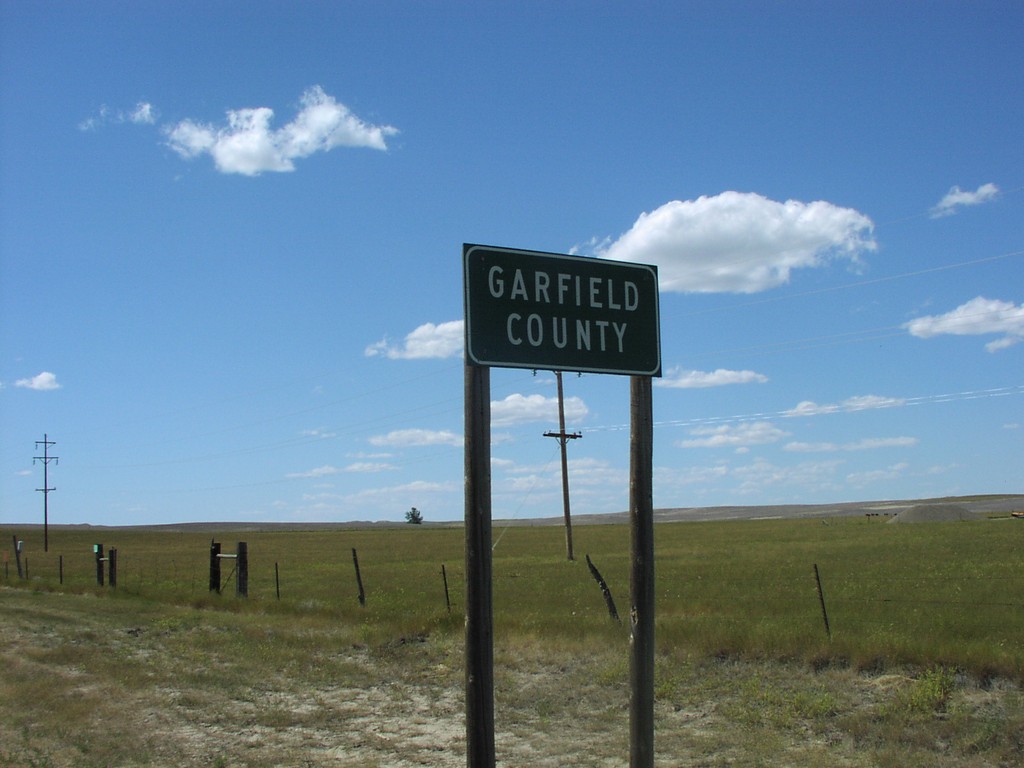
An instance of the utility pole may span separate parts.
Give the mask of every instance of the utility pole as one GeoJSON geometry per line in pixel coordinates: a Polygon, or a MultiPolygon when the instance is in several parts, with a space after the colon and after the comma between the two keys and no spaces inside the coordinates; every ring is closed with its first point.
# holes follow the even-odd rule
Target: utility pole
{"type": "Polygon", "coordinates": [[[559,421],[559,432],[546,432],[543,436],[557,438],[560,444],[564,517],[566,533],[566,542],[567,560],[574,561],[571,520],[566,447],[568,440],[578,439],[583,436],[579,433],[565,433],[564,401],[563,394],[562,371],[555,371],[557,386],[559,421]]]}
{"type": "Polygon", "coordinates": [[[44,482],[43,487],[35,491],[44,493],[44,552],[48,552],[48,493],[57,489],[49,487],[48,478],[48,466],[51,461],[59,464],[59,457],[49,456],[49,447],[57,444],[53,441],[49,441],[47,434],[44,433],[44,440],[35,442],[36,449],[38,452],[39,445],[43,445],[43,456],[37,456],[33,457],[33,465],[37,461],[42,461],[44,470],[44,482]]]}

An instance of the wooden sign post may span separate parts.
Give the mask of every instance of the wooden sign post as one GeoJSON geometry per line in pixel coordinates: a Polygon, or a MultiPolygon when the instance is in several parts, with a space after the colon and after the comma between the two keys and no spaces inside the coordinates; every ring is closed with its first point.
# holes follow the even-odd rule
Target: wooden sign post
{"type": "Polygon", "coordinates": [[[490,447],[490,368],[466,365],[465,374],[465,548],[466,572],[465,667],[467,763],[470,768],[493,768],[495,764],[494,711],[491,500],[490,447]]]}
{"type": "Polygon", "coordinates": [[[463,246],[465,317],[465,505],[466,627],[465,666],[467,765],[471,768],[495,768],[490,435],[490,366],[624,374],[631,375],[630,502],[631,547],[630,768],[654,768],[654,635],[653,454],[652,377],[661,375],[657,269],[653,266],[467,244],[463,246]]]}
{"type": "Polygon", "coordinates": [[[654,622],[655,600],[653,521],[653,436],[652,381],[650,377],[631,377],[630,477],[629,514],[631,533],[631,559],[630,582],[631,602],[630,671],[630,768],[654,768],[654,622]]]}

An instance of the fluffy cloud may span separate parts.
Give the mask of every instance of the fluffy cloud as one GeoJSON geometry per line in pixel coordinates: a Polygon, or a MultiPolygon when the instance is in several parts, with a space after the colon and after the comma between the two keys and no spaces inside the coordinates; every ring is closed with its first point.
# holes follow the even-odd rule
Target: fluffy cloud
{"type": "Polygon", "coordinates": [[[138,102],[131,110],[112,110],[105,105],[101,106],[96,114],[80,122],[78,128],[83,131],[89,131],[96,130],[105,125],[111,123],[118,124],[125,123],[153,125],[157,118],[157,112],[153,105],[147,102],[138,102]]]}
{"type": "Polygon", "coordinates": [[[394,465],[382,462],[356,462],[345,466],[345,472],[352,473],[373,473],[397,469],[394,465]]]}
{"type": "Polygon", "coordinates": [[[293,517],[300,520],[334,520],[341,516],[358,516],[358,519],[400,520],[406,511],[413,505],[427,513],[433,503],[459,490],[458,484],[453,482],[437,482],[417,480],[399,485],[364,489],[350,494],[332,493],[307,494],[302,497],[303,504],[294,508],[293,517]]]}
{"type": "Polygon", "coordinates": [[[128,121],[137,124],[154,124],[156,120],[156,115],[154,107],[150,103],[144,102],[140,102],[136,106],[127,116],[128,121]]]}
{"type": "Polygon", "coordinates": [[[370,443],[375,446],[412,447],[418,447],[442,445],[447,446],[461,446],[463,442],[463,436],[445,430],[406,429],[389,432],[385,435],[374,436],[370,438],[370,443]]]}
{"type": "Polygon", "coordinates": [[[679,447],[690,448],[716,448],[729,447],[742,449],[748,446],[775,443],[789,434],[767,421],[741,423],[737,425],[726,425],[696,428],[690,431],[694,438],[678,442],[679,447]]]}
{"type": "Polygon", "coordinates": [[[901,406],[907,404],[905,399],[871,395],[852,397],[838,403],[830,404],[818,404],[812,401],[803,401],[791,409],[782,414],[789,417],[810,416],[843,412],[851,412],[901,406]]]}
{"type": "MultiPolygon", "coordinates": [[[[573,488],[574,498],[602,496],[617,495],[628,488],[629,481],[628,472],[623,468],[611,465],[606,461],[589,457],[568,460],[568,471],[573,488]]],[[[516,494],[526,494],[538,500],[561,492],[561,476],[556,464],[538,465],[520,465],[511,462],[494,481],[495,495],[516,494]]]]}
{"type": "Polygon", "coordinates": [[[301,478],[314,479],[346,473],[354,473],[359,474],[381,472],[395,469],[394,465],[378,462],[355,462],[342,468],[331,465],[325,465],[303,472],[288,473],[286,477],[290,479],[297,479],[301,478]]]}
{"type": "MultiPolygon", "coordinates": [[[[541,422],[558,423],[558,398],[547,398],[541,395],[529,395],[513,394],[500,401],[491,401],[491,426],[506,426],[531,422],[541,422]]],[[[588,408],[580,398],[574,396],[563,398],[563,405],[567,423],[578,422],[588,415],[588,408]]]]}
{"type": "Polygon", "coordinates": [[[434,494],[449,493],[459,490],[458,484],[453,482],[440,482],[417,480],[395,486],[366,489],[344,497],[345,501],[356,502],[361,505],[367,502],[375,502],[385,507],[390,506],[404,511],[414,504],[421,506],[414,500],[424,494],[434,494]]]}
{"type": "Polygon", "coordinates": [[[862,487],[876,483],[895,480],[904,475],[909,468],[909,464],[905,463],[899,463],[883,469],[848,474],[846,478],[848,484],[857,487],[862,487]]]}
{"type": "Polygon", "coordinates": [[[363,353],[367,356],[385,356],[391,359],[419,359],[456,357],[462,354],[464,337],[464,323],[461,319],[438,324],[430,323],[423,324],[407,334],[402,345],[394,347],[385,339],[368,346],[363,353]]]}
{"type": "Polygon", "coordinates": [[[668,202],[650,213],[642,213],[631,229],[616,241],[596,252],[604,258],[658,265],[661,287],[663,291],[756,293],[787,283],[794,269],[820,267],[836,256],[856,261],[862,252],[876,250],[871,219],[855,210],[820,201],[808,203],[791,200],[779,203],[757,194],[728,191],[712,197],[704,196],[694,200],[668,202]]]}
{"type": "Polygon", "coordinates": [[[730,469],[726,466],[722,464],[710,466],[654,467],[655,486],[659,489],[659,493],[696,486],[708,485],[728,477],[730,469]]]}
{"type": "Polygon", "coordinates": [[[747,370],[740,371],[721,369],[710,372],[673,368],[668,371],[663,378],[654,380],[656,386],[685,389],[718,387],[734,384],[761,383],[767,382],[768,378],[762,374],[747,370]]]}
{"type": "Polygon", "coordinates": [[[911,437],[898,437],[894,438],[865,438],[858,441],[843,444],[829,443],[816,443],[794,442],[789,443],[783,448],[787,451],[792,452],[814,453],[819,452],[844,452],[869,450],[898,447],[912,447],[918,444],[918,439],[911,437]]]}
{"type": "Polygon", "coordinates": [[[992,352],[1014,345],[1024,339],[1024,305],[1018,306],[1010,302],[977,297],[943,315],[927,316],[915,319],[904,326],[914,337],[927,338],[943,334],[958,335],[977,335],[1004,334],[1001,338],[987,344],[985,348],[992,352]]]}
{"type": "Polygon", "coordinates": [[[330,465],[324,465],[304,472],[300,472],[288,473],[285,477],[294,479],[297,478],[320,478],[335,475],[340,473],[344,470],[330,465]]]}
{"type": "Polygon", "coordinates": [[[993,200],[998,196],[999,190],[994,183],[986,183],[973,192],[961,190],[958,186],[953,186],[947,194],[930,211],[931,218],[938,218],[953,215],[961,207],[978,205],[993,200]]]}
{"type": "Polygon", "coordinates": [[[51,391],[61,388],[54,373],[44,371],[33,377],[15,381],[15,386],[38,391],[51,391]]]}
{"type": "Polygon", "coordinates": [[[300,101],[301,109],[293,120],[277,130],[270,128],[274,111],[267,107],[247,108],[227,111],[227,124],[219,127],[186,119],[165,129],[168,145],[183,158],[191,159],[207,153],[221,172],[254,176],[266,171],[286,172],[294,170],[294,160],[341,146],[386,150],[386,137],[398,132],[392,126],[376,126],[365,123],[316,85],[303,93],[300,101]]]}
{"type": "Polygon", "coordinates": [[[761,458],[749,465],[732,470],[732,476],[740,481],[739,492],[743,494],[758,494],[770,489],[781,487],[798,487],[804,492],[820,492],[835,486],[835,473],[843,462],[835,460],[819,462],[806,462],[791,466],[777,466],[761,458]]]}

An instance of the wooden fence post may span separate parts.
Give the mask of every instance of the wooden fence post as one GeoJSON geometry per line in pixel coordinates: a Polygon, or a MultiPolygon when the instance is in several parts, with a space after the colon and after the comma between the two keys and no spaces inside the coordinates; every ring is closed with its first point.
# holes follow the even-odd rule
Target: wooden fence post
{"type": "Polygon", "coordinates": [[[280,583],[278,562],[275,560],[275,580],[276,598],[280,601],[280,583]]]}
{"type": "Polygon", "coordinates": [[[358,590],[358,599],[361,606],[365,607],[365,594],[358,561],[357,550],[352,547],[352,554],[358,590]]]}
{"type": "Polygon", "coordinates": [[[209,591],[220,593],[221,589],[221,576],[220,565],[221,543],[211,540],[210,549],[210,562],[209,591]]]}
{"type": "Polygon", "coordinates": [[[831,634],[829,621],[818,568],[816,562],[813,566],[818,596],[827,635],[829,640],[831,640],[831,634]]]}
{"type": "Polygon", "coordinates": [[[104,554],[103,544],[95,544],[94,547],[96,571],[96,578],[98,586],[104,586],[104,554]]]}
{"type": "Polygon", "coordinates": [[[248,559],[247,542],[238,542],[236,553],[236,596],[241,597],[247,597],[248,591],[248,559]]]}
{"type": "Polygon", "coordinates": [[[21,559],[21,548],[16,534],[12,536],[18,575],[19,580],[20,579],[24,578],[21,559]]]}
{"type": "Polygon", "coordinates": [[[117,587],[117,558],[118,552],[117,548],[110,548],[107,555],[109,576],[108,581],[110,587],[115,588],[117,587]]]}
{"type": "Polygon", "coordinates": [[[62,586],[64,582],[64,562],[63,555],[59,555],[59,582],[62,586]]]}
{"type": "Polygon", "coordinates": [[[447,612],[451,614],[451,607],[447,577],[444,562],[441,565],[441,571],[443,582],[445,599],[447,612]]]}
{"type": "Polygon", "coordinates": [[[591,574],[601,589],[610,617],[615,621],[621,624],[621,620],[617,612],[613,597],[607,584],[587,553],[585,559],[591,574]]]}

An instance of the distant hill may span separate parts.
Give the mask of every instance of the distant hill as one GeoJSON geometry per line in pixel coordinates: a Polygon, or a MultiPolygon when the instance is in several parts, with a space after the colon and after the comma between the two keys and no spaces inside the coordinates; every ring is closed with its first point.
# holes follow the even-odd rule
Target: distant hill
{"type": "MultiPolygon", "coordinates": [[[[932,499],[867,501],[826,504],[665,508],[654,510],[655,522],[715,521],[784,518],[817,518],[866,515],[889,517],[916,507],[926,508],[932,505],[956,505],[977,516],[998,515],[1004,516],[1014,511],[1024,511],[1024,494],[1004,494],[938,498],[932,499]]],[[[602,524],[622,524],[628,522],[628,511],[598,515],[572,514],[573,525],[602,524]]],[[[563,523],[563,516],[549,518],[502,521],[514,525],[555,525],[563,523]]]]}
{"type": "MultiPolygon", "coordinates": [[[[964,508],[972,517],[1007,516],[1012,512],[1024,510],[1024,494],[1002,494],[908,500],[883,500],[822,504],[664,508],[654,510],[655,523],[767,519],[866,516],[892,517],[912,509],[918,514],[932,506],[955,506],[964,508]]],[[[180,532],[310,531],[378,527],[406,527],[407,523],[390,521],[308,522],[188,522],[158,525],[124,526],[140,530],[145,529],[180,532]]],[[[572,525],[627,524],[629,518],[628,511],[600,514],[573,513],[572,525]]],[[[554,517],[510,519],[495,519],[494,524],[532,526],[563,525],[564,519],[560,514],[554,517]]],[[[428,521],[422,527],[460,527],[463,521],[428,521]]],[[[50,529],[104,529],[110,526],[75,525],[71,526],[51,525],[50,529]]],[[[4,527],[26,529],[43,528],[40,524],[5,524],[4,527]]]]}

